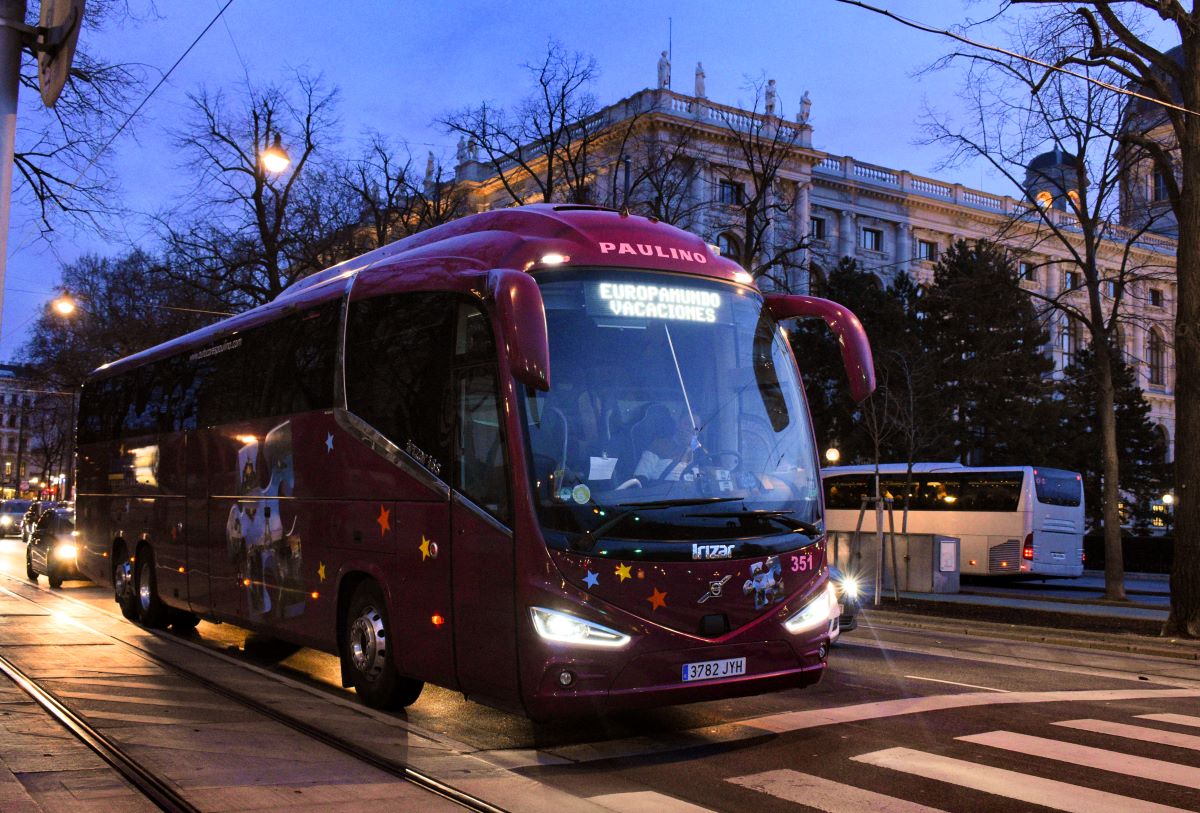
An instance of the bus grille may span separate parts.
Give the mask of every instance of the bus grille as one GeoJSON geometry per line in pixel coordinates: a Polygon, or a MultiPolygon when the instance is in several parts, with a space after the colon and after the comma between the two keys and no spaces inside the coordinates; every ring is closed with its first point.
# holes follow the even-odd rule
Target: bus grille
{"type": "Polygon", "coordinates": [[[1018,572],[1020,568],[1020,542],[1016,539],[1011,539],[1003,543],[989,548],[989,573],[1018,572]]]}

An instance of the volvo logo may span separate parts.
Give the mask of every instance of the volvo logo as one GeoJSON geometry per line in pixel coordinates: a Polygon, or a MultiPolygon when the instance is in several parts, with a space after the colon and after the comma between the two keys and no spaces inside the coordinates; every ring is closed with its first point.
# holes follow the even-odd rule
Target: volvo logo
{"type": "Polygon", "coordinates": [[[711,598],[717,598],[721,597],[724,585],[733,577],[730,575],[725,575],[722,579],[709,582],[708,591],[703,596],[698,599],[697,603],[703,603],[711,598]]]}

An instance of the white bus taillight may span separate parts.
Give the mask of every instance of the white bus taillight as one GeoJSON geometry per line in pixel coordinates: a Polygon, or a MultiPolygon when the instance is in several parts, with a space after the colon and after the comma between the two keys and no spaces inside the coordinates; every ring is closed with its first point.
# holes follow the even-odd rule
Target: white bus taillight
{"type": "Polygon", "coordinates": [[[1033,533],[1029,533],[1025,538],[1022,550],[1022,558],[1031,562],[1034,558],[1033,533]]]}

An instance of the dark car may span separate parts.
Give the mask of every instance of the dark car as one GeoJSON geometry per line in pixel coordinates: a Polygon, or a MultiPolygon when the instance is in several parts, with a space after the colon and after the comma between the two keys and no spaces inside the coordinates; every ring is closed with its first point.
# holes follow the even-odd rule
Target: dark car
{"type": "Polygon", "coordinates": [[[84,578],[77,567],[76,554],[75,515],[74,509],[69,507],[56,507],[45,511],[39,519],[26,549],[27,575],[29,579],[36,582],[39,575],[46,575],[51,588],[59,588],[64,580],[84,578]]]}
{"type": "Polygon", "coordinates": [[[0,502],[0,536],[19,536],[21,532],[21,522],[31,503],[29,500],[11,499],[0,502]]]}
{"type": "Polygon", "coordinates": [[[861,610],[861,601],[859,585],[856,579],[835,567],[830,567],[830,578],[836,589],[841,612],[831,640],[836,640],[840,633],[854,630],[858,623],[858,616],[861,610]]]}
{"type": "Polygon", "coordinates": [[[38,520],[45,511],[60,504],[56,502],[40,500],[35,500],[30,503],[23,516],[20,523],[20,530],[22,541],[27,544],[31,540],[33,531],[36,526],[38,520]]]}

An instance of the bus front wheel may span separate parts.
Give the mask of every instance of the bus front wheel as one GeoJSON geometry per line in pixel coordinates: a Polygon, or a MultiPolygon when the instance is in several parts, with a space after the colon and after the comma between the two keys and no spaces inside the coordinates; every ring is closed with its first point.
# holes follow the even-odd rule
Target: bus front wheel
{"type": "Polygon", "coordinates": [[[158,597],[154,564],[154,557],[151,549],[144,545],[139,551],[136,561],[137,616],[140,623],[146,627],[154,629],[161,629],[166,627],[168,620],[168,610],[158,597]]]}
{"type": "Polygon", "coordinates": [[[383,709],[396,709],[406,707],[416,702],[423,688],[423,682],[407,678],[399,674],[395,664],[385,601],[381,590],[373,581],[360,583],[353,593],[344,622],[343,669],[350,677],[357,694],[368,707],[383,709]]]}

